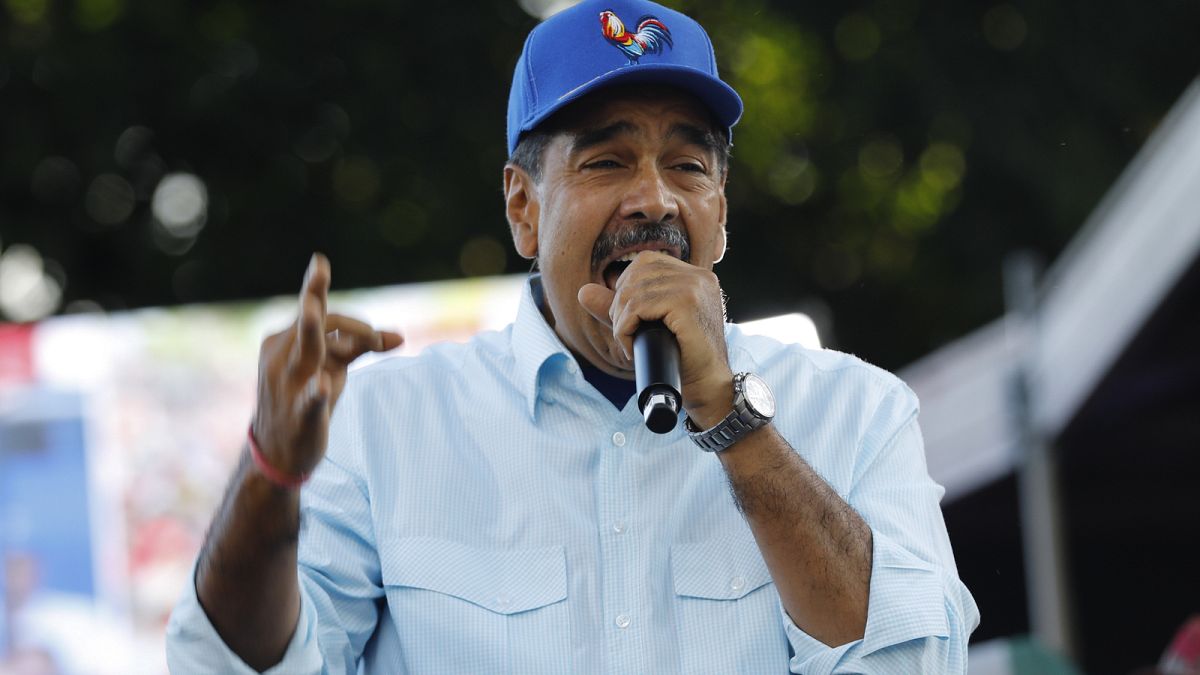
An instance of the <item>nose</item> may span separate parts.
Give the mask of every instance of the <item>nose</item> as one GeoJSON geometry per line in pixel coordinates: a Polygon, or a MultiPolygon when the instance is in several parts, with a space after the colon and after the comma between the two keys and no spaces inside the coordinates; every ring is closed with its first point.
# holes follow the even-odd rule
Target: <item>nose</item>
{"type": "Polygon", "coordinates": [[[621,206],[621,217],[625,220],[646,220],[656,222],[671,222],[679,216],[678,199],[665,179],[660,168],[656,166],[644,166],[638,170],[632,179],[621,206]]]}

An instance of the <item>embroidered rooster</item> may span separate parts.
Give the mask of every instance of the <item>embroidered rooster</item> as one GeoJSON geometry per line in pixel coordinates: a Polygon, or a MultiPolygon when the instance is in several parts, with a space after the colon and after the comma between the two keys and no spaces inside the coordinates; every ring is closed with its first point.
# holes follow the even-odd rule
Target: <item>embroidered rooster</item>
{"type": "Polygon", "coordinates": [[[628,33],[623,23],[612,10],[606,10],[600,13],[600,20],[604,37],[626,55],[632,63],[636,63],[640,57],[646,53],[660,53],[667,47],[673,46],[670,31],[661,21],[652,16],[645,16],[640,19],[635,33],[628,33]]]}

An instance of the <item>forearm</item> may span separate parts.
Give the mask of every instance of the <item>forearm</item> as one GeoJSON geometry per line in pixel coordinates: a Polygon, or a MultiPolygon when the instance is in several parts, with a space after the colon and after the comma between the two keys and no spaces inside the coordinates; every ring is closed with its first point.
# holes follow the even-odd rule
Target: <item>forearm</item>
{"type": "Polygon", "coordinates": [[[795,623],[811,636],[833,647],[861,638],[865,631],[872,562],[871,530],[860,516],[812,469],[772,426],[756,431],[719,454],[736,502],[749,524],[779,592],[784,608],[795,623]]]}
{"type": "Polygon", "coordinates": [[[221,506],[212,524],[199,559],[195,581],[197,596],[212,624],[228,647],[249,665],[261,671],[277,663],[281,659],[294,632],[299,614],[300,599],[297,578],[297,547],[299,524],[299,492],[273,486],[255,469],[244,451],[242,459],[233,475],[221,506]]]}

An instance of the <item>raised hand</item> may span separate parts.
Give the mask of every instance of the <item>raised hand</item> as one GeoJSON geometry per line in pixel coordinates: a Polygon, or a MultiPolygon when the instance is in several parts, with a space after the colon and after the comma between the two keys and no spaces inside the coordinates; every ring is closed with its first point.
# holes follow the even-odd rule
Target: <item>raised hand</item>
{"type": "Polygon", "coordinates": [[[375,330],[367,324],[345,316],[327,313],[327,299],[331,276],[331,265],[319,252],[312,257],[300,291],[298,317],[290,327],[264,339],[260,351],[257,407],[251,430],[268,464],[280,471],[293,476],[307,475],[321,460],[326,446],[330,416],[343,389],[349,364],[367,351],[388,351],[399,346],[404,339],[397,333],[375,330]]]}
{"type": "Polygon", "coordinates": [[[280,661],[297,625],[301,603],[297,575],[297,545],[300,526],[299,490],[279,488],[295,485],[319,463],[325,451],[331,414],[343,389],[348,365],[366,351],[386,351],[401,345],[402,337],[394,332],[378,331],[359,321],[326,312],[331,273],[330,264],[323,255],[313,255],[300,292],[298,317],[290,327],[263,340],[260,356],[257,408],[251,429],[268,469],[289,478],[287,486],[244,457],[234,472],[221,507],[217,511],[200,556],[195,579],[197,597],[215,629],[229,647],[248,664],[261,671],[280,661]]]}

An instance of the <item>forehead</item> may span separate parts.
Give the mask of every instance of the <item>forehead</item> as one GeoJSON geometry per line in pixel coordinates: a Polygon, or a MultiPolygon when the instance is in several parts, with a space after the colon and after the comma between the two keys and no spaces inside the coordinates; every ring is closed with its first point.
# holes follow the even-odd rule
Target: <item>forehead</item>
{"type": "Polygon", "coordinates": [[[552,122],[552,130],[561,138],[569,138],[578,134],[620,123],[630,137],[653,135],[681,124],[715,132],[717,127],[708,108],[689,93],[669,87],[656,87],[648,84],[598,90],[581,99],[559,113],[552,122]]]}

